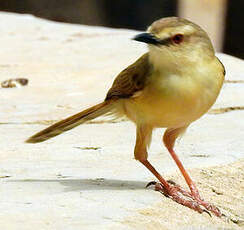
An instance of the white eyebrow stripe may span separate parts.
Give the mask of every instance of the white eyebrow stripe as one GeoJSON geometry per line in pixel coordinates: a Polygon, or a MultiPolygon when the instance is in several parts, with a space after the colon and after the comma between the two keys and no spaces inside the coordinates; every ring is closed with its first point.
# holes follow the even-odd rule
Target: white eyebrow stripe
{"type": "Polygon", "coordinates": [[[186,35],[186,36],[194,33],[195,32],[195,28],[190,25],[184,25],[176,27],[171,27],[163,29],[160,33],[155,36],[161,40],[163,40],[169,38],[173,35],[178,34],[182,34],[186,35]]]}
{"type": "Polygon", "coordinates": [[[194,28],[192,26],[188,25],[185,25],[181,27],[181,30],[186,33],[188,33],[186,34],[190,33],[194,32],[194,28]]]}

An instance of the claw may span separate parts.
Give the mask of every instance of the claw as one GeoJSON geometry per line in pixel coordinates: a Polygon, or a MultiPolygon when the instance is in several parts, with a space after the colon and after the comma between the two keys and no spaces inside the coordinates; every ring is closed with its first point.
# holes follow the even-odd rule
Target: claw
{"type": "Polygon", "coordinates": [[[172,180],[168,180],[166,181],[172,185],[176,185],[176,183],[172,180]]]}
{"type": "Polygon", "coordinates": [[[211,218],[212,216],[211,214],[208,210],[204,209],[203,209],[203,212],[206,212],[211,218]]]}
{"type": "Polygon", "coordinates": [[[156,185],[158,183],[154,181],[149,182],[146,186],[146,188],[150,187],[152,185],[156,185]]]}

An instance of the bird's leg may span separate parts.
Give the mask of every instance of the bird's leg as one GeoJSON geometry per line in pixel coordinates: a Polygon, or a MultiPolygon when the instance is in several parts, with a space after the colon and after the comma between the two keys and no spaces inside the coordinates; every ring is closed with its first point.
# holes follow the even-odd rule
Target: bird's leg
{"type": "Polygon", "coordinates": [[[176,163],[178,167],[185,179],[191,191],[191,194],[195,196],[193,197],[199,197],[200,199],[200,196],[195,184],[192,180],[189,175],[185,169],[183,165],[174,151],[173,148],[175,141],[178,136],[185,131],[186,128],[184,126],[184,130],[183,128],[173,129],[167,129],[163,137],[163,141],[165,145],[172,157],[176,163]]]}
{"type": "Polygon", "coordinates": [[[173,200],[183,205],[201,213],[204,211],[197,202],[194,202],[188,198],[192,196],[189,192],[185,191],[178,186],[179,185],[173,185],[167,182],[157,171],[151,164],[147,159],[147,147],[150,143],[151,140],[152,128],[147,126],[138,126],[137,129],[137,136],[135,150],[134,154],[136,159],[138,160],[154,174],[161,184],[157,183],[156,183],[158,190],[164,194],[165,196],[169,197],[173,200]]]}
{"type": "Polygon", "coordinates": [[[213,205],[205,201],[201,198],[198,190],[195,184],[192,180],[181,162],[173,149],[176,138],[182,133],[184,132],[187,127],[182,127],[184,128],[172,129],[167,129],[164,135],[163,140],[164,143],[172,157],[176,163],[190,189],[192,197],[198,204],[203,206],[203,207],[209,211],[213,212],[216,216],[220,216],[222,215],[219,209],[213,205]]]}

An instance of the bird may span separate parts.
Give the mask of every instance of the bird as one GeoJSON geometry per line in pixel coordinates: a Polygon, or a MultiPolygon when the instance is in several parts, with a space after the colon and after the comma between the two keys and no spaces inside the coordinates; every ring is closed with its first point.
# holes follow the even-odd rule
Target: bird
{"type": "Polygon", "coordinates": [[[144,54],[132,64],[120,72],[117,76],[103,101],[87,109],[56,123],[32,136],[25,141],[28,143],[35,143],[45,141],[79,125],[103,115],[112,114],[117,117],[125,116],[136,125],[136,141],[134,151],[134,157],[148,169],[149,169],[159,182],[151,182],[147,185],[154,185],[156,190],[180,204],[200,213],[206,212],[221,217],[222,214],[218,207],[202,199],[196,185],[187,172],[177,155],[174,149],[175,142],[178,137],[182,136],[191,123],[197,120],[208,111],[215,102],[219,94],[223,84],[225,73],[225,68],[219,59],[215,56],[215,52],[208,34],[198,25],[186,19],[177,17],[166,17],[155,21],[150,25],[146,31],[135,36],[133,40],[147,44],[148,51],[144,54]],[[160,174],[148,160],[148,150],[150,146],[153,130],[156,128],[166,128],[162,140],[165,146],[175,162],[183,176],[189,188],[189,192],[185,190],[178,185],[163,178],[160,174]]]}

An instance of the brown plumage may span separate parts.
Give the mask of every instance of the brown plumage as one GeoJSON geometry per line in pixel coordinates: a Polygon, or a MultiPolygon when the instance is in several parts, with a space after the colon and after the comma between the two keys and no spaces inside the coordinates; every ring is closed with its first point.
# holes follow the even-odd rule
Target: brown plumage
{"type": "MultiPolygon", "coordinates": [[[[58,135],[75,127],[86,122],[94,119],[102,115],[113,112],[113,108],[117,106],[115,104],[118,99],[128,98],[132,96],[137,92],[143,89],[145,85],[146,80],[149,75],[150,69],[150,65],[148,59],[148,52],[141,57],[134,63],[121,72],[116,78],[112,86],[108,92],[104,102],[103,102],[74,115],[67,118],[58,122],[43,130],[37,133],[25,141],[28,143],[33,143],[42,142],[47,140],[58,135]]],[[[115,110],[116,115],[117,114],[115,110]]]]}
{"type": "Polygon", "coordinates": [[[101,103],[91,107],[85,110],[67,118],[58,122],[39,132],[34,135],[25,141],[28,143],[34,143],[46,141],[48,139],[56,136],[77,126],[88,121],[96,118],[111,111],[112,104],[112,100],[108,101],[105,101],[101,103]]]}
{"type": "Polygon", "coordinates": [[[129,66],[125,69],[118,75],[114,81],[112,86],[108,92],[106,97],[105,100],[114,99],[124,98],[128,98],[132,96],[138,91],[142,90],[144,87],[148,76],[149,77],[150,76],[151,66],[148,59],[149,57],[148,53],[146,53],[137,60],[136,62],[129,66]]]}

